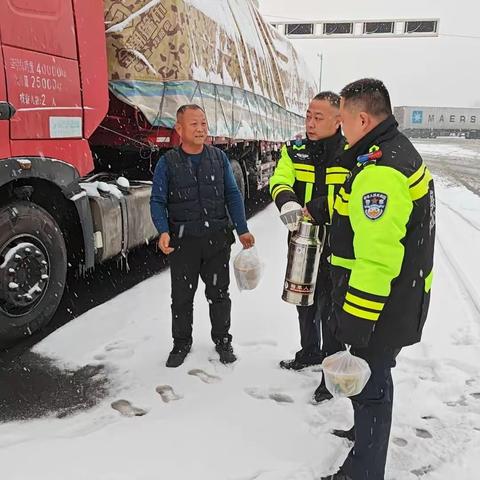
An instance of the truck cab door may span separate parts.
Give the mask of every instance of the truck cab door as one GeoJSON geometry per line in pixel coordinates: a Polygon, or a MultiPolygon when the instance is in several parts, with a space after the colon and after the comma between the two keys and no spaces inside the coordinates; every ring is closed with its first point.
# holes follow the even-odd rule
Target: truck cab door
{"type": "MultiPolygon", "coordinates": [[[[66,138],[82,138],[82,106],[75,24],[71,0],[0,0],[0,30],[6,77],[7,98],[18,110],[11,123],[12,152],[15,153],[19,140],[46,140],[66,138]]],[[[27,144],[21,143],[23,149],[27,144]]]]}
{"type": "MultiPolygon", "coordinates": [[[[4,116],[0,115],[0,160],[6,158],[10,157],[10,120],[7,115],[4,116]]],[[[4,65],[3,57],[1,47],[0,50],[0,110],[8,110],[7,96],[6,87],[5,77],[3,65],[4,65]]],[[[0,39],[0,47],[1,45],[1,37],[0,39]]]]}

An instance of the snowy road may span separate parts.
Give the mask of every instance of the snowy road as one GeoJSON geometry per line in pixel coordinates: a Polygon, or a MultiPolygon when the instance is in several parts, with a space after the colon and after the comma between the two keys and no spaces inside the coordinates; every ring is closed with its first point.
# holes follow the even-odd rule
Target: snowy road
{"type": "MultiPolygon", "coordinates": [[[[98,387],[99,402],[95,407],[60,419],[53,414],[41,419],[0,424],[0,461],[3,475],[10,480],[63,480],[68,475],[69,480],[155,480],[162,478],[213,480],[315,480],[335,470],[349,449],[345,441],[330,435],[330,429],[350,427],[352,415],[348,400],[336,400],[317,406],[309,402],[319,379],[319,373],[311,369],[296,373],[279,370],[277,361],[293,354],[298,346],[298,330],[295,308],[280,301],[285,264],[286,234],[272,205],[249,221],[266,266],[262,282],[256,291],[239,293],[232,284],[234,344],[240,360],[230,368],[218,364],[209,336],[208,309],[200,287],[196,299],[193,350],[183,367],[167,370],[164,365],[170,346],[169,272],[160,273],[110,301],[91,310],[46,338],[30,355],[56,359],[56,368],[76,370],[90,364],[60,388],[82,389],[82,378],[92,376],[98,387]],[[147,414],[128,418],[111,408],[111,403],[123,398],[147,414]],[[102,399],[105,387],[104,376],[109,382],[107,396],[102,399]]],[[[449,178],[437,178],[438,237],[431,309],[422,343],[402,350],[394,374],[396,394],[390,452],[386,480],[470,480],[478,477],[480,462],[480,284],[478,280],[480,233],[480,198],[449,178]]],[[[452,162],[444,147],[430,144],[429,165],[438,157],[439,169],[452,162]]]]}
{"type": "Polygon", "coordinates": [[[473,140],[451,137],[442,137],[435,139],[424,140],[418,139],[413,139],[414,144],[428,164],[433,173],[446,179],[449,179],[456,183],[462,184],[478,195],[480,195],[480,140],[473,140]]]}

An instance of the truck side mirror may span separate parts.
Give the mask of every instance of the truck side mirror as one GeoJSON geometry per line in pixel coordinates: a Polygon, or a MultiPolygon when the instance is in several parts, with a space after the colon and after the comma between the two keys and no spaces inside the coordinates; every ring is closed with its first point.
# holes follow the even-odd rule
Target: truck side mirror
{"type": "Polygon", "coordinates": [[[16,113],[16,109],[8,102],[0,102],[0,120],[10,120],[14,115],[16,113]]]}

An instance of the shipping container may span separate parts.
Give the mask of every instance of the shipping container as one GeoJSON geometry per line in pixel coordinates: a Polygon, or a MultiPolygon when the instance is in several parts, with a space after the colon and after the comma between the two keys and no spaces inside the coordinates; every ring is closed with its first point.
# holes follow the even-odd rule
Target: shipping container
{"type": "Polygon", "coordinates": [[[438,136],[454,135],[469,138],[480,138],[480,108],[431,107],[415,106],[399,106],[394,108],[394,113],[399,125],[400,130],[411,137],[434,138],[438,136]]]}

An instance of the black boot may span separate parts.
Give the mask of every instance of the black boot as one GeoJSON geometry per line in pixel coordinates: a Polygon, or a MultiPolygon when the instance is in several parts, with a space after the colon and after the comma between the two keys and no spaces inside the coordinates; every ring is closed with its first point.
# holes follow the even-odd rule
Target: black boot
{"type": "Polygon", "coordinates": [[[279,365],[282,369],[293,370],[297,371],[302,369],[308,367],[309,365],[296,359],[291,359],[289,360],[283,360],[279,362],[279,365]]]}
{"type": "Polygon", "coordinates": [[[219,355],[221,363],[227,364],[235,362],[237,359],[233,351],[233,348],[231,342],[228,338],[224,338],[217,342],[216,341],[216,345],[215,349],[219,355]]]}
{"type": "Polygon", "coordinates": [[[341,469],[335,473],[331,475],[325,477],[321,477],[321,480],[352,480],[350,476],[346,475],[341,469]]]}
{"type": "Polygon", "coordinates": [[[355,442],[355,429],[354,425],[351,429],[347,430],[335,429],[331,431],[332,434],[336,436],[341,438],[345,438],[351,442],[355,442]]]}
{"type": "Polygon", "coordinates": [[[315,391],[313,397],[314,401],[317,403],[321,403],[325,401],[329,400],[333,398],[333,396],[329,391],[326,386],[323,380],[322,381],[315,391]]]}
{"type": "Polygon", "coordinates": [[[280,361],[279,364],[281,368],[291,370],[296,370],[296,371],[312,366],[321,364],[323,360],[324,356],[320,353],[321,354],[304,355],[298,355],[298,353],[294,359],[280,361]]]}
{"type": "Polygon", "coordinates": [[[187,343],[174,343],[173,349],[170,353],[166,363],[166,367],[175,368],[182,365],[191,348],[191,342],[187,343]]]}

